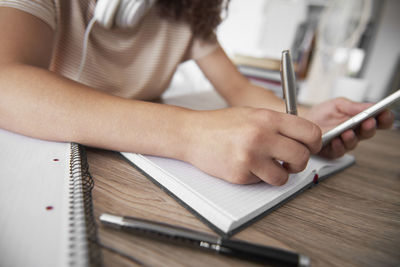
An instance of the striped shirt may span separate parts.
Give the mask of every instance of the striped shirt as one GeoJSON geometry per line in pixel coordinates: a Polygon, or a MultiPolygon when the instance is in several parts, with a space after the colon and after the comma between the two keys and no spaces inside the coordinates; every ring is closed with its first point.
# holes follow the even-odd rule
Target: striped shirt
{"type": "MultiPolygon", "coordinates": [[[[181,62],[191,59],[198,59],[208,54],[218,47],[218,41],[204,41],[194,36],[186,23],[174,21],[159,17],[157,4],[149,10],[149,11],[135,27],[126,29],[118,28],[106,29],[96,23],[92,29],[89,37],[85,67],[81,75],[80,82],[102,91],[126,98],[149,100],[159,97],[168,86],[177,67],[181,62]]],[[[50,70],[72,79],[76,79],[82,55],[83,40],[86,27],[93,16],[96,0],[0,0],[0,6],[13,7],[28,13],[40,19],[50,26],[55,32],[55,48],[51,63],[50,70]]]]}

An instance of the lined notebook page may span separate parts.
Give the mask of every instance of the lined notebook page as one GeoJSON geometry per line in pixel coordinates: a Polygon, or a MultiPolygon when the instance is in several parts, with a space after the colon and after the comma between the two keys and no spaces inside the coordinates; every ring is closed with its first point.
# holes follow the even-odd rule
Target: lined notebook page
{"type": "Polygon", "coordinates": [[[301,173],[291,175],[287,183],[282,186],[272,186],[265,183],[260,183],[248,185],[240,185],[232,184],[221,179],[208,175],[190,164],[177,160],[165,158],[128,153],[121,153],[128,159],[144,171],[151,177],[174,194],[177,197],[221,230],[225,232],[228,232],[278,204],[285,199],[312,182],[315,174],[326,175],[354,163],[354,158],[348,155],[336,160],[328,160],[316,157],[312,157],[308,164],[307,168],[301,173]]]}
{"type": "Polygon", "coordinates": [[[67,227],[68,219],[68,192],[70,147],[70,143],[58,143],[42,141],[11,133],[0,129],[0,240],[0,266],[66,266],[68,262],[68,239],[67,227]]]}

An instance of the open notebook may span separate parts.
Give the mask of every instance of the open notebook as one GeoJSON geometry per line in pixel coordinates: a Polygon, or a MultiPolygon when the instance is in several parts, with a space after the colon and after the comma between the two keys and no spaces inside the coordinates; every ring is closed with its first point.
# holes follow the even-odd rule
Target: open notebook
{"type": "Polygon", "coordinates": [[[249,223],[259,216],[277,207],[296,194],[311,186],[319,180],[350,165],[354,162],[354,158],[350,155],[331,161],[313,157],[304,171],[300,173],[291,175],[288,182],[282,186],[272,186],[265,183],[260,183],[248,185],[237,185],[209,175],[187,163],[172,159],[129,153],[122,153],[128,160],[144,172],[151,179],[202,219],[219,233],[230,235],[249,223]]]}
{"type": "MultiPolygon", "coordinates": [[[[272,210],[305,189],[310,187],[318,181],[354,163],[354,157],[347,155],[337,160],[327,160],[313,156],[304,171],[290,176],[289,180],[283,187],[272,186],[265,183],[260,183],[249,185],[235,185],[207,174],[187,163],[172,159],[128,153],[121,153],[128,161],[143,171],[145,175],[184,205],[207,223],[219,233],[229,235],[237,231],[260,216],[272,210]]],[[[224,105],[220,98],[210,91],[193,97],[182,97],[166,100],[170,104],[185,105],[199,109],[203,109],[194,99],[200,99],[200,103],[205,103],[207,109],[212,106],[219,107],[224,105]]]]}
{"type": "Polygon", "coordinates": [[[91,211],[91,190],[93,183],[88,171],[83,151],[77,144],[42,141],[13,133],[0,129],[0,256],[0,266],[88,266],[94,251],[94,245],[88,241],[88,236],[95,240],[95,230],[93,218],[91,211]]]}

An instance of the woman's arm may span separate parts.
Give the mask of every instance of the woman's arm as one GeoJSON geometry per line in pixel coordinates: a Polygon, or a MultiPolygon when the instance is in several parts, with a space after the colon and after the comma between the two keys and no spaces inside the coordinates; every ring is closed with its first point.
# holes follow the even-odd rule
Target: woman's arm
{"type": "Polygon", "coordinates": [[[211,82],[224,99],[225,98],[230,106],[248,106],[273,109],[284,113],[285,109],[283,100],[275,96],[273,92],[250,83],[247,78],[240,74],[236,67],[227,56],[221,47],[219,47],[212,53],[196,61],[197,64],[205,75],[211,82]]]}
{"type": "Polygon", "coordinates": [[[321,144],[320,132],[318,127],[306,120],[296,117],[263,109],[247,108],[232,108],[213,111],[196,111],[165,105],[124,99],[103,93],[49,71],[48,67],[51,56],[54,34],[50,28],[40,20],[23,12],[8,8],[0,8],[0,37],[0,112],[0,127],[16,132],[43,139],[59,141],[70,141],[92,146],[120,151],[126,151],[175,158],[189,162],[210,174],[235,183],[250,183],[262,180],[277,185],[285,183],[290,172],[298,172],[304,169],[310,153],[318,151],[321,144]],[[284,166],[277,163],[276,159],[284,161],[284,166]],[[296,125],[296,127],[282,127],[285,125],[296,125]],[[289,146],[289,150],[279,148],[289,146]]]}
{"type": "MultiPolygon", "coordinates": [[[[244,106],[266,108],[281,112],[285,112],[285,105],[283,100],[275,95],[272,91],[253,84],[239,72],[237,68],[228,57],[225,53],[221,47],[209,55],[197,61],[198,65],[205,75],[212,83],[217,90],[227,101],[230,106],[244,106]]],[[[307,108],[298,106],[299,115],[307,112],[307,108]]]]}
{"type": "Polygon", "coordinates": [[[180,144],[186,141],[187,134],[176,129],[186,129],[187,117],[190,112],[184,109],[165,105],[128,100],[103,93],[49,71],[48,68],[52,53],[54,34],[50,27],[39,19],[21,11],[10,8],[0,8],[0,57],[0,127],[6,129],[26,135],[43,139],[59,141],[70,141],[92,146],[122,151],[132,151],[178,158],[183,158],[184,148],[180,144]]]}

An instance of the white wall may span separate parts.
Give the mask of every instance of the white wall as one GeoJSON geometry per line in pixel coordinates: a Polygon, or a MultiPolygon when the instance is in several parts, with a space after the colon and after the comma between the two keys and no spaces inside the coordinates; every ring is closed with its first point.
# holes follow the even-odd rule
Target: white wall
{"type": "Polygon", "coordinates": [[[366,100],[371,101],[376,101],[382,98],[388,93],[388,89],[397,61],[400,57],[400,0],[385,0],[379,22],[378,28],[376,32],[376,36],[373,41],[374,42],[370,54],[363,76],[364,79],[368,80],[369,84],[369,88],[367,93],[366,100]]]}
{"type": "Polygon", "coordinates": [[[236,53],[250,56],[280,59],[282,50],[290,49],[293,43],[298,24],[305,20],[306,12],[306,0],[232,0],[229,7],[229,13],[227,19],[222,23],[218,29],[218,36],[221,44],[229,54],[236,53]]]}

